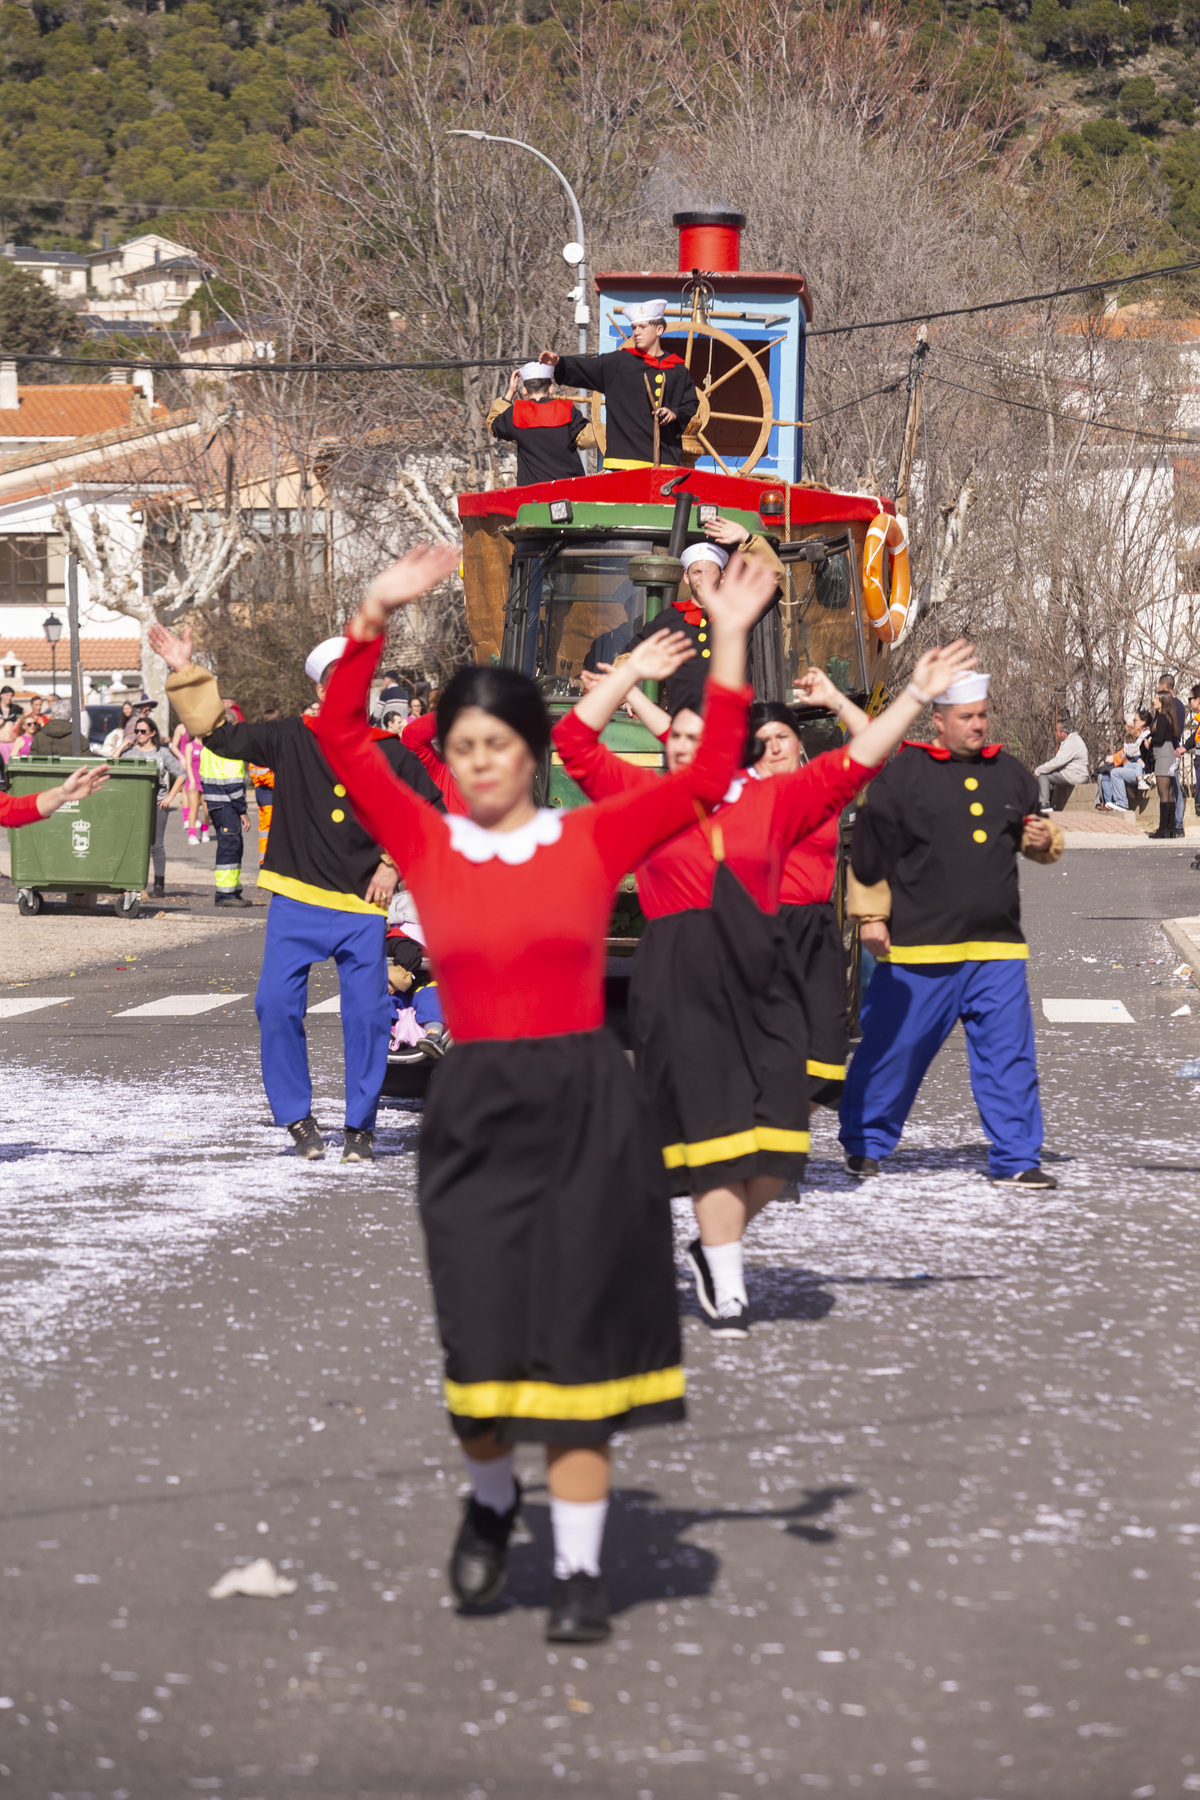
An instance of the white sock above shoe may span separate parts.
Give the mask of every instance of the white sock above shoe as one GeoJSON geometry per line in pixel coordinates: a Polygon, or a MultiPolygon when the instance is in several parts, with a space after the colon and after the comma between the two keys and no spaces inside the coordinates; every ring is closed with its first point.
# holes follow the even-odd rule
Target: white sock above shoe
{"type": "Polygon", "coordinates": [[[554,1549],[554,1573],[556,1578],[565,1580],[575,1573],[599,1575],[601,1548],[609,1502],[607,1498],[594,1502],[571,1502],[551,1497],[550,1507],[554,1549]]]}
{"type": "Polygon", "coordinates": [[[502,1456],[485,1461],[473,1459],[464,1447],[463,1452],[467,1473],[472,1485],[473,1495],[478,1503],[501,1515],[509,1510],[516,1499],[516,1487],[513,1464],[513,1454],[511,1450],[502,1456]]]}
{"type": "Polygon", "coordinates": [[[741,1240],[718,1246],[703,1245],[703,1251],[712,1276],[717,1307],[720,1312],[725,1305],[739,1302],[744,1306],[748,1304],[744,1275],[743,1246],[741,1240]]]}

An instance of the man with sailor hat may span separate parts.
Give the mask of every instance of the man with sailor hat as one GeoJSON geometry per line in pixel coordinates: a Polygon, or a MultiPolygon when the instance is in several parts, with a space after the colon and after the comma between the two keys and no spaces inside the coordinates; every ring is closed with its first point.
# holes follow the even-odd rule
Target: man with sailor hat
{"type": "Polygon", "coordinates": [[[552,371],[539,362],[530,362],[512,373],[505,396],[493,403],[485,420],[494,437],[517,445],[517,486],[573,479],[586,473],[576,446],[582,435],[590,430],[590,421],[569,397],[552,397],[552,371]]]}
{"type": "MultiPolygon", "coordinates": [[[[626,653],[644,640],[664,631],[679,632],[691,639],[695,647],[695,656],[682,664],[665,683],[660,704],[672,715],[684,705],[700,712],[711,647],[711,628],[704,605],[705,591],[716,565],[718,583],[729,560],[730,551],[717,542],[706,541],[689,546],[680,554],[685,574],[680,593],[670,607],[645,623],[629,642],[626,653]]],[[[784,569],[766,539],[744,532],[739,543],[744,559],[762,561],[772,568],[778,583],[784,580],[784,569]]]]}
{"type": "Polygon", "coordinates": [[[698,409],[698,395],[683,359],[663,350],[666,302],[657,298],[626,309],[632,335],[619,349],[599,355],[558,355],[551,351],[541,352],[540,363],[553,371],[560,385],[600,391],[605,397],[606,436],[605,471],[682,464],[683,431],[698,409]]]}
{"type": "MultiPolygon", "coordinates": [[[[344,786],[335,781],[306,716],[252,723],[228,722],[213,674],[193,662],[190,627],[177,635],[155,624],[148,635],[152,647],[172,668],[166,691],[186,730],[218,755],[271,768],[276,776],[271,828],[257,886],[272,894],[255,1009],[260,1024],[262,1077],[275,1122],[288,1128],[301,1158],[323,1157],[325,1143],[314,1117],[304,1022],[310,966],[332,957],[338,969],[344,1049],[346,1099],[343,1162],[372,1160],[375,1114],[385,1073],[390,1025],[385,950],[386,915],[398,875],[353,814],[344,786]]],[[[416,757],[391,733],[377,731],[378,748],[401,779],[440,809],[442,798],[416,757]]],[[[319,643],[304,663],[319,706],[347,640],[341,635],[319,643]]]]}
{"type": "Polygon", "coordinates": [[[972,1091],[990,1144],[989,1173],[992,1183],[1028,1189],[1054,1188],[1057,1182],[1039,1167],[1043,1135],[1016,861],[1018,853],[1038,863],[1055,863],[1064,849],[1060,828],[1040,816],[1037,782],[1023,764],[987,739],[989,675],[970,672],[933,699],[934,743],[907,743],[871,785],[853,828],[848,914],[859,923],[862,946],[879,960],[862,1006],[862,1040],[850,1065],[840,1112],[840,1135],[848,1171],[858,1179],[873,1176],[898,1142],[922,1079],[958,1019],[965,1026],[972,1091]]]}

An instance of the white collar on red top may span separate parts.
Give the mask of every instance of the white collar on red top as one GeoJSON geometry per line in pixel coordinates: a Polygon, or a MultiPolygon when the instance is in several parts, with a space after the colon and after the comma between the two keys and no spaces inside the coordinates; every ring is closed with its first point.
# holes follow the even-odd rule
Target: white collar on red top
{"type": "Polygon", "coordinates": [[[746,784],[750,772],[734,778],[718,805],[730,805],[739,799],[746,784]]]}
{"type": "Polygon", "coordinates": [[[539,848],[556,844],[562,835],[563,819],[561,809],[542,808],[524,825],[510,832],[487,830],[464,815],[445,814],[452,848],[474,864],[481,864],[496,858],[511,866],[528,862],[539,848]]]}

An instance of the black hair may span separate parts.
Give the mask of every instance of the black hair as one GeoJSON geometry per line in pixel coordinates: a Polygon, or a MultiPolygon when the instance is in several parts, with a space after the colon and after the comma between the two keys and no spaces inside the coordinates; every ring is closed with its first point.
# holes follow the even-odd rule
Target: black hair
{"type": "Polygon", "coordinates": [[[1147,726],[1153,725],[1153,713],[1151,709],[1143,708],[1137,709],[1137,717],[1147,726]]]}
{"type": "Polygon", "coordinates": [[[756,731],[769,722],[778,722],[787,727],[798,738],[802,737],[800,720],[793,708],[781,701],[754,701],[749,710],[748,720],[751,731],[756,731]]]}
{"type": "Polygon", "coordinates": [[[544,385],[547,388],[553,385],[553,379],[548,369],[546,377],[528,378],[523,379],[523,385],[528,388],[539,388],[544,385]]]}
{"type": "Polygon", "coordinates": [[[470,707],[477,707],[500,720],[522,737],[535,757],[540,759],[550,746],[551,721],[540,691],[531,678],[516,671],[500,668],[472,666],[459,670],[450,680],[439,699],[436,712],[438,736],[444,746],[459,714],[470,707]]]}
{"type": "Polygon", "coordinates": [[[421,972],[424,953],[423,947],[420,943],[404,934],[393,937],[389,936],[386,941],[388,960],[415,976],[421,972]]]}
{"type": "MultiPolygon", "coordinates": [[[[766,744],[756,736],[754,722],[748,722],[747,734],[739,761],[739,767],[750,768],[759,761],[766,751],[766,744]]],[[[703,706],[689,699],[679,702],[671,711],[672,722],[684,711],[689,711],[701,717],[705,716],[703,706]]]]}

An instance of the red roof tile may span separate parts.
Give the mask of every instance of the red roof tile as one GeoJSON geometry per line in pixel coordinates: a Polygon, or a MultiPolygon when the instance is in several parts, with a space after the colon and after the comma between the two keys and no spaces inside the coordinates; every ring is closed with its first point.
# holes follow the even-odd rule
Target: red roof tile
{"type": "MultiPolygon", "coordinates": [[[[80,641],[81,665],[84,670],[99,671],[133,671],[141,667],[141,646],[139,637],[84,637],[80,641]]],[[[0,637],[0,663],[20,661],[25,674],[50,674],[52,663],[49,645],[43,636],[26,638],[0,637]]],[[[57,648],[57,665],[61,673],[69,667],[69,646],[65,635],[57,648]]]]}
{"type": "MultiPolygon", "coordinates": [[[[86,437],[129,426],[137,421],[133,404],[142,400],[141,392],[130,384],[99,383],[89,384],[43,384],[18,387],[19,408],[0,410],[0,439],[61,438],[86,437]]],[[[153,416],[166,417],[164,409],[155,406],[153,416]]]]}

